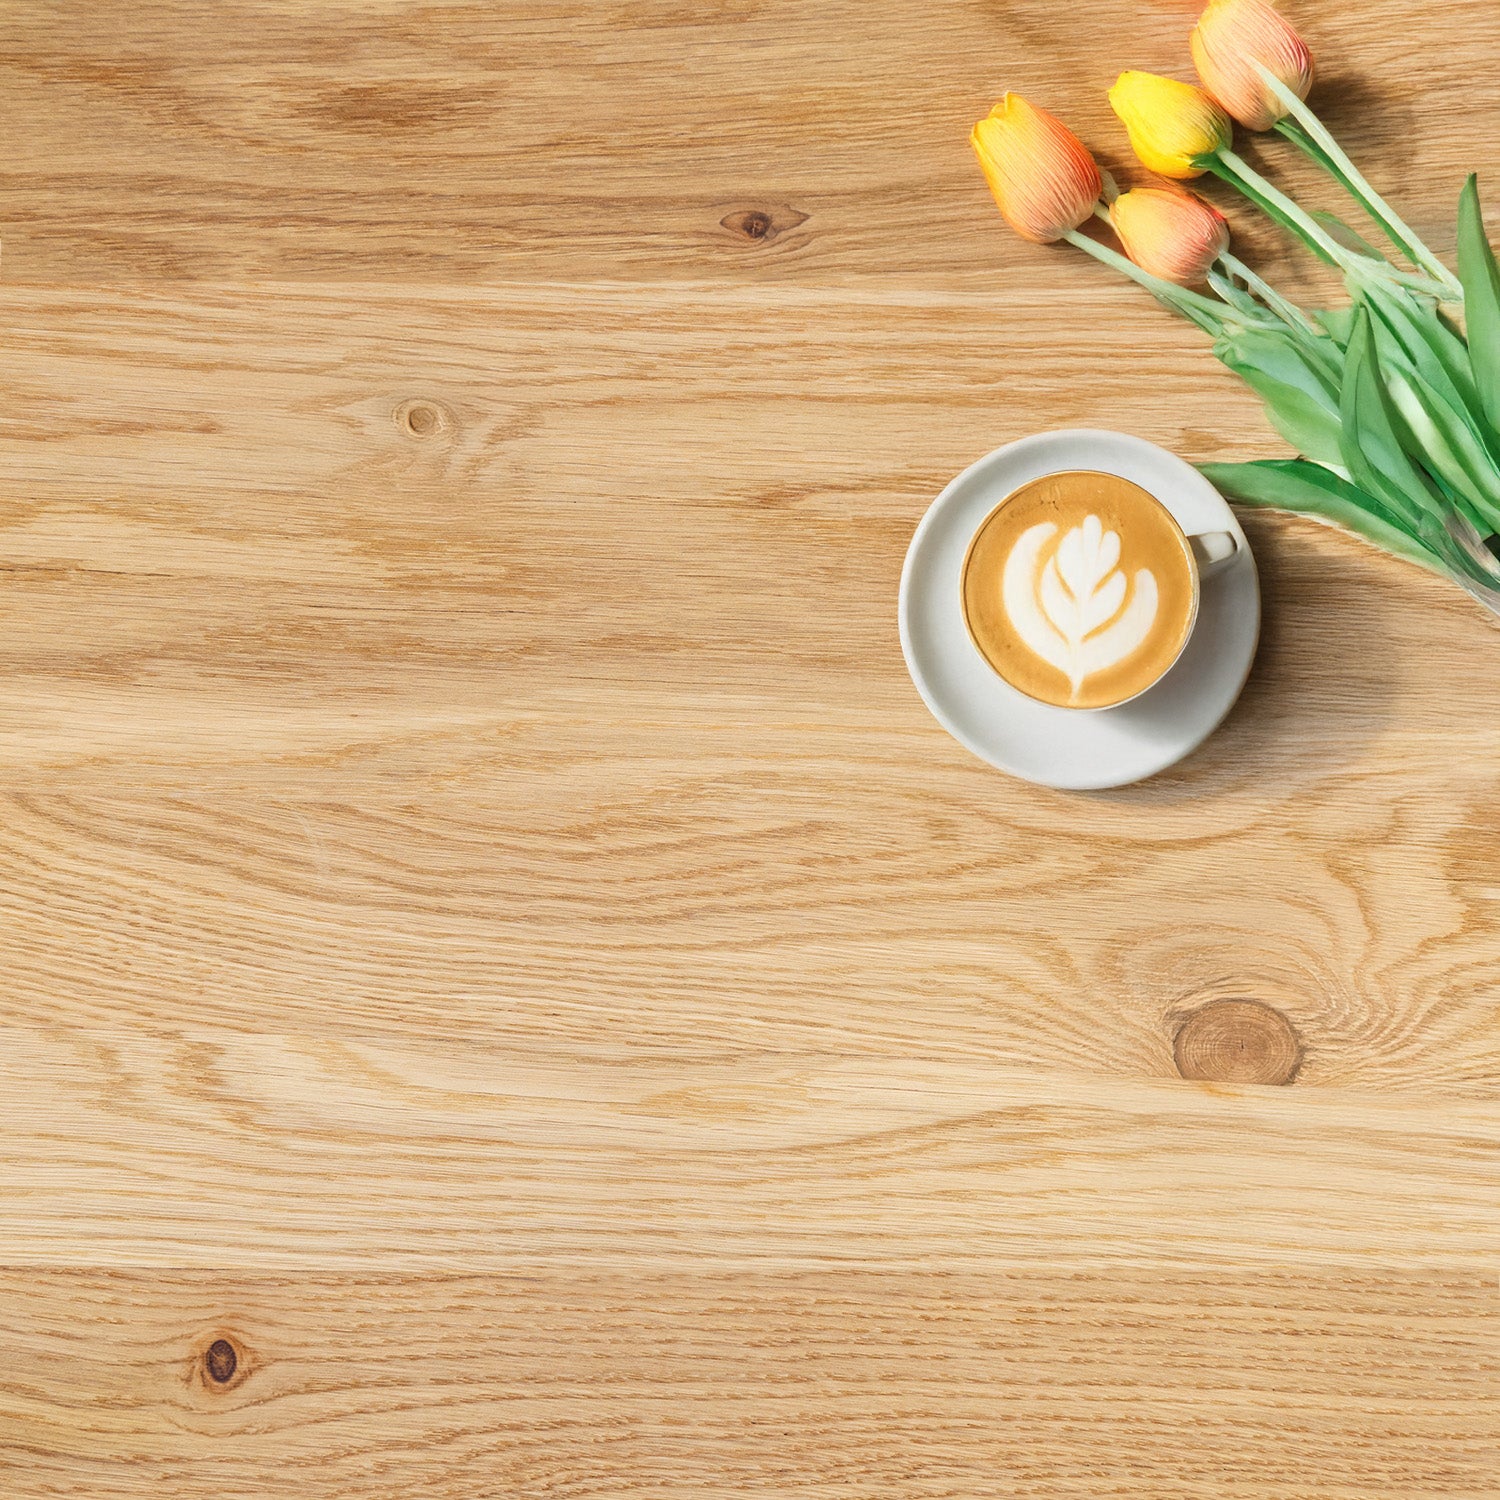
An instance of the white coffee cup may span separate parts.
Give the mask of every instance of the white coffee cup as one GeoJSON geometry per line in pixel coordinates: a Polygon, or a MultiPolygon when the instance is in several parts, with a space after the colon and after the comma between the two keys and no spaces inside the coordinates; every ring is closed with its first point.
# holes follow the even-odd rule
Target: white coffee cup
{"type": "Polygon", "coordinates": [[[1193,752],[1225,717],[1241,692],[1255,657],[1261,619],[1256,560],[1230,507],[1204,476],[1182,458],[1133,434],[1074,428],[1021,437],[978,458],[942,488],[915,529],[902,569],[898,613],[902,653],[916,689],[936,720],[960,743],[992,766],[1038,784],[1077,791],[1119,787],[1154,775],[1193,752]],[[1001,500],[1029,481],[1062,470],[1092,470],[1130,479],[1163,502],[1188,536],[1228,531],[1238,540],[1232,566],[1204,544],[1202,597],[1190,643],[1173,669],[1149,691],[1116,712],[1063,710],[1014,690],[981,656],[966,626],[960,590],[961,570],[974,532],[1001,500]]]}

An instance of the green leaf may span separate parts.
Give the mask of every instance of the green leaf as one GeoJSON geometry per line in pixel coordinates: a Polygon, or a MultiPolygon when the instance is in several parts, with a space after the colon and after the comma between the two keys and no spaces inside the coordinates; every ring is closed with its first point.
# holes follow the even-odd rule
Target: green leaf
{"type": "Polygon", "coordinates": [[[1500,480],[1493,463],[1476,438],[1468,421],[1431,388],[1402,373],[1386,372],[1385,382],[1407,452],[1420,457],[1421,464],[1441,481],[1471,522],[1487,535],[1500,530],[1500,480]]]}
{"type": "Polygon", "coordinates": [[[1500,271],[1485,232],[1476,179],[1471,173],[1461,194],[1458,225],[1458,264],[1465,295],[1465,313],[1470,359],[1475,382],[1490,425],[1500,431],[1500,271]]]}
{"type": "Polygon", "coordinates": [[[1376,360],[1396,417],[1397,431],[1408,454],[1429,472],[1442,478],[1473,523],[1487,534],[1500,528],[1500,468],[1496,461],[1497,444],[1474,387],[1466,348],[1440,319],[1435,308],[1402,289],[1364,284],[1356,288],[1360,305],[1368,310],[1376,360]]]}
{"type": "Polygon", "coordinates": [[[1433,516],[1423,518],[1422,539],[1428,547],[1445,565],[1450,577],[1494,613],[1500,614],[1500,563],[1488,547],[1482,534],[1457,515],[1452,513],[1440,519],[1433,516]]]}
{"type": "Polygon", "coordinates": [[[1285,384],[1299,388],[1337,410],[1343,357],[1331,340],[1315,339],[1282,326],[1272,329],[1241,330],[1220,340],[1214,347],[1215,355],[1239,374],[1246,368],[1253,368],[1285,384]]]}
{"type": "Polygon", "coordinates": [[[1278,460],[1233,464],[1206,464],[1198,466],[1211,483],[1229,499],[1243,505],[1278,508],[1313,517],[1360,535],[1380,548],[1434,571],[1445,571],[1438,557],[1377,499],[1320,465],[1300,460],[1278,460]]]}
{"type": "Polygon", "coordinates": [[[1429,299],[1416,296],[1409,291],[1365,279],[1352,288],[1358,301],[1367,304],[1375,321],[1378,354],[1384,365],[1398,355],[1422,381],[1440,393],[1449,404],[1471,416],[1478,437],[1490,447],[1490,426],[1474,382],[1468,348],[1429,299]]]}
{"type": "Polygon", "coordinates": [[[1310,315],[1341,348],[1346,348],[1352,335],[1356,308],[1352,305],[1347,307],[1313,311],[1310,315]]]}
{"type": "Polygon", "coordinates": [[[1218,341],[1213,352],[1261,397],[1272,425],[1288,442],[1306,456],[1320,462],[1341,464],[1340,415],[1337,374],[1342,357],[1333,342],[1283,328],[1274,330],[1246,330],[1218,341]]]}
{"type": "Polygon", "coordinates": [[[1320,463],[1342,464],[1340,444],[1340,418],[1337,406],[1318,399],[1304,390],[1280,381],[1251,365],[1239,366],[1231,353],[1220,357],[1261,398],[1269,421],[1286,441],[1304,455],[1320,463]]]}
{"type": "Polygon", "coordinates": [[[1399,429],[1399,417],[1383,383],[1376,360],[1374,335],[1368,307],[1359,307],[1348,350],[1341,402],[1343,466],[1358,487],[1381,501],[1414,531],[1420,515],[1427,510],[1441,510],[1442,503],[1427,476],[1408,454],[1399,429]]]}

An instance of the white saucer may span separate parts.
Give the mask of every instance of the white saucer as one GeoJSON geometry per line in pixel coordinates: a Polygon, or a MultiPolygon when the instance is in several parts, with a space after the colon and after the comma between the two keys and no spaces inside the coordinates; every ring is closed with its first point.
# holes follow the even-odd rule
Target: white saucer
{"type": "Polygon", "coordinates": [[[1173,454],[1134,436],[1078,428],[1018,440],[987,455],[954,479],[932,504],[914,534],[903,569],[899,608],[901,642],[911,677],[933,715],[961,744],[996,767],[1041,785],[1074,791],[1119,787],[1159,773],[1196,749],[1227,715],[1245,685],[1258,643],[1261,604],[1256,569],[1245,536],[1230,507],[1201,474],[1173,454]],[[1051,707],[1028,698],[1001,679],[976,650],[966,628],[960,604],[961,569],[970,539],[994,506],[1024,482],[1072,468],[1113,473],[1140,485],[1162,501],[1188,534],[1228,530],[1241,542],[1238,558],[1203,582],[1199,621],[1179,663],[1149,691],[1119,708],[1089,712],[1051,707]]]}

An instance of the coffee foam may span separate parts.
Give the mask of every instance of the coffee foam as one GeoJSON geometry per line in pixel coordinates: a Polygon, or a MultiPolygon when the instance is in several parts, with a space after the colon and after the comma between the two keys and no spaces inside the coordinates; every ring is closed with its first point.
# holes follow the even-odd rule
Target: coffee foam
{"type": "Polygon", "coordinates": [[[1136,485],[1112,475],[1077,471],[1047,476],[1019,489],[988,517],[971,544],[963,579],[963,610],[976,646],[999,673],[1027,695],[1061,706],[1102,707],[1123,701],[1148,687],[1172,665],[1184,644],[1196,610],[1196,578],[1185,538],[1160,503],[1136,485]]]}

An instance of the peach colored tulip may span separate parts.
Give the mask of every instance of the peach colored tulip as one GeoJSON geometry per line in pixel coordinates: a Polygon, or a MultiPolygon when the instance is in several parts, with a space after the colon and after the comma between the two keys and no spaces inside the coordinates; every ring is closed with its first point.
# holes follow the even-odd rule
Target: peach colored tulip
{"type": "Polygon", "coordinates": [[[1303,100],[1311,90],[1314,62],[1304,40],[1280,12],[1265,0],[1210,0],[1191,36],[1190,46],[1197,71],[1207,91],[1241,124],[1254,131],[1270,130],[1287,112],[1256,69],[1262,67],[1303,100]]]}
{"type": "Polygon", "coordinates": [[[1196,178],[1207,168],[1200,163],[1232,145],[1233,126],[1229,117],[1207,93],[1191,84],[1141,71],[1123,72],[1109,93],[1111,107],[1127,128],[1133,149],[1144,165],[1163,176],[1178,179],[1196,178]]]}
{"type": "Polygon", "coordinates": [[[1110,207],[1111,221],[1128,255],[1141,269],[1185,287],[1203,282],[1209,270],[1227,250],[1231,239],[1226,219],[1215,208],[1194,194],[1174,189],[1138,188],[1121,195],[1110,207]]]}
{"type": "Polygon", "coordinates": [[[1103,190],[1101,175],[1093,157],[1076,137],[1054,117],[1009,91],[986,118],[975,124],[970,139],[992,193],[1004,217],[1021,236],[1039,243],[1053,242],[1091,217],[1103,190]]]}

